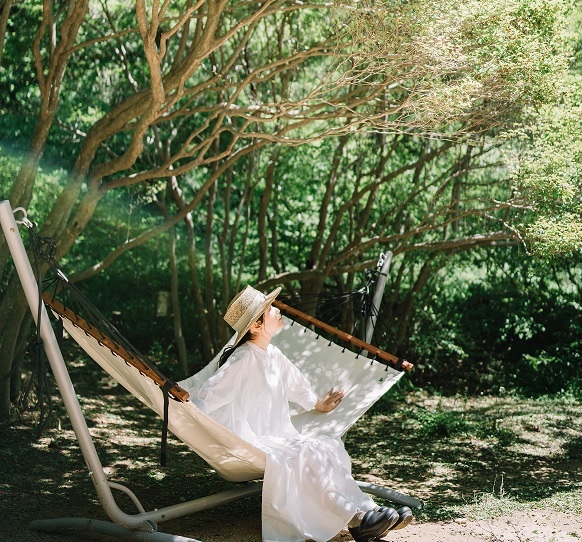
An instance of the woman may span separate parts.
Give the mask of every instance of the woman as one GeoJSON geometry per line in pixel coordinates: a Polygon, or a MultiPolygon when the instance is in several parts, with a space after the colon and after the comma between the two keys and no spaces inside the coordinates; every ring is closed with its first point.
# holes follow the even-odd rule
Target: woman
{"type": "Polygon", "coordinates": [[[327,436],[306,437],[297,431],[291,422],[289,401],[296,403],[305,409],[326,413],[337,407],[344,395],[342,390],[332,390],[322,399],[318,398],[298,368],[271,343],[271,339],[284,325],[280,311],[271,304],[282,289],[278,288],[266,296],[252,287],[248,286],[231,301],[224,318],[237,333],[232,346],[226,348],[221,357],[218,370],[199,387],[194,400],[202,410],[243,438],[265,452],[267,458],[263,486],[262,509],[262,537],[265,542],[297,542],[309,539],[323,542],[333,537],[347,525],[356,542],[367,542],[382,536],[389,530],[405,527],[413,519],[410,509],[405,507],[398,512],[391,508],[377,507],[369,496],[362,492],[351,475],[351,462],[341,441],[327,436]]]}

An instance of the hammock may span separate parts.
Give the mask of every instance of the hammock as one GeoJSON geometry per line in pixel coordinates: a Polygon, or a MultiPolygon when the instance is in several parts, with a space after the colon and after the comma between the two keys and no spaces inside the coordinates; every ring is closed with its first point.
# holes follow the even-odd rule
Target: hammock
{"type": "MultiPolygon", "coordinates": [[[[271,341],[293,360],[297,360],[296,364],[309,380],[318,396],[324,396],[331,383],[340,383],[346,394],[339,406],[330,413],[292,411],[292,420],[297,429],[308,436],[322,434],[340,437],[387,391],[403,376],[402,372],[349,351],[322,337],[302,325],[284,317],[286,327],[271,341]]],[[[168,403],[168,427],[172,433],[189,446],[227,480],[237,482],[262,478],[265,466],[265,454],[201,411],[188,399],[189,393],[218,369],[219,354],[200,372],[171,386],[170,390],[175,400],[168,403]]],[[[56,300],[45,294],[44,301],[61,318],[68,333],[95,362],[131,393],[160,416],[164,418],[164,399],[160,389],[167,382],[149,374],[147,367],[141,360],[130,355],[127,351],[56,300]]]]}
{"type": "MultiPolygon", "coordinates": [[[[263,476],[266,454],[201,412],[189,399],[188,390],[194,388],[217,369],[219,355],[200,372],[178,383],[172,382],[141,358],[129,344],[112,338],[49,294],[44,293],[44,302],[61,318],[68,333],[103,369],[147,406],[167,421],[167,427],[227,480],[237,482],[256,480],[263,476]]],[[[0,220],[31,310],[39,327],[45,349],[102,504],[107,514],[117,525],[80,518],[34,521],[30,527],[40,530],[86,529],[137,540],[189,541],[189,539],[157,532],[157,523],[260,492],[260,484],[252,483],[240,488],[149,512],[145,511],[133,493],[123,486],[107,481],[77,400],[57,342],[47,317],[37,319],[40,295],[9,202],[0,202],[0,220]],[[138,508],[139,514],[127,514],[118,509],[110,489],[118,489],[128,494],[138,508]]],[[[342,386],[346,395],[339,407],[327,414],[303,412],[294,412],[293,423],[305,434],[327,434],[342,437],[359,417],[412,367],[409,363],[355,339],[279,302],[281,308],[306,322],[351,343],[373,355],[372,359],[345,349],[308,328],[287,318],[285,329],[273,340],[308,378],[319,395],[324,396],[331,383],[342,386]]],[[[420,508],[420,502],[403,494],[371,484],[358,482],[363,490],[401,504],[420,508]]],[[[39,315],[46,314],[44,307],[40,305],[39,315]]]]}

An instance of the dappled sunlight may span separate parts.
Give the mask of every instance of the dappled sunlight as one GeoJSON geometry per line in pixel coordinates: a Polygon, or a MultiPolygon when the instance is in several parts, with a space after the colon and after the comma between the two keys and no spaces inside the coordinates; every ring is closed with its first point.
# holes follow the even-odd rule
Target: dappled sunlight
{"type": "Polygon", "coordinates": [[[397,404],[386,412],[370,415],[358,423],[348,435],[346,446],[354,459],[355,473],[372,473],[377,477],[388,481],[394,489],[411,494],[427,503],[427,513],[431,514],[444,504],[462,504],[478,493],[495,493],[502,485],[503,493],[521,501],[534,503],[551,495],[582,487],[582,455],[570,453],[579,449],[582,436],[582,423],[579,404],[558,399],[532,399],[483,397],[468,399],[431,397],[424,393],[407,395],[405,404],[397,404]],[[364,437],[370,434],[376,435],[375,441],[364,437]]]}
{"type": "Polygon", "coordinates": [[[324,338],[302,325],[284,317],[285,327],[271,342],[283,351],[287,357],[295,363],[306,376],[319,396],[323,398],[331,388],[343,389],[345,397],[337,408],[324,415],[317,412],[303,412],[300,408],[292,409],[292,421],[296,428],[306,435],[325,434],[337,437],[341,436],[383,395],[401,378],[402,374],[382,364],[350,351],[324,338]]]}
{"type": "MultiPolygon", "coordinates": [[[[353,472],[356,479],[391,488],[422,500],[425,506],[417,515],[417,522],[461,515],[464,506],[484,495],[503,495],[533,507],[551,497],[553,506],[576,507],[565,496],[582,486],[582,412],[578,402],[558,399],[529,400],[512,397],[446,398],[415,391],[394,400],[381,400],[347,432],[346,447],[353,461],[353,472]]],[[[168,445],[168,467],[162,468],[159,463],[161,419],[120,386],[112,388],[106,379],[107,392],[100,387],[101,369],[93,364],[70,366],[71,375],[108,479],[133,490],[148,511],[239,486],[219,477],[215,470],[171,434],[168,445]]],[[[1,429],[0,460],[6,466],[0,485],[0,503],[9,515],[24,526],[33,519],[62,516],[65,509],[67,514],[105,519],[73,432],[61,402],[55,400],[56,409],[50,427],[40,439],[34,439],[34,427],[19,424],[1,429]]],[[[257,496],[229,505],[227,518],[222,506],[164,524],[162,530],[197,537],[207,542],[217,542],[226,536],[257,542],[260,538],[261,498],[257,496]]],[[[121,508],[131,514],[135,506],[117,490],[114,495],[121,508]]],[[[344,532],[336,540],[351,540],[344,532]]]]}

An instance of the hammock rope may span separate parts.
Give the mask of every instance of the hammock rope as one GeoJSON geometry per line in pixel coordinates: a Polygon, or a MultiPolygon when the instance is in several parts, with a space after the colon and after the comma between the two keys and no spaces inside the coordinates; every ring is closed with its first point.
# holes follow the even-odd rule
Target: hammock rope
{"type": "Polygon", "coordinates": [[[40,297],[43,288],[40,259],[47,261],[55,261],[56,245],[53,240],[47,237],[40,237],[36,232],[36,224],[32,222],[25,216],[21,221],[27,228],[31,242],[31,251],[33,256],[35,277],[39,294],[39,300],[37,308],[37,320],[39,324],[36,328],[34,336],[14,357],[11,370],[2,377],[2,381],[6,381],[17,371],[28,354],[33,353],[34,363],[31,371],[31,375],[17,403],[22,412],[39,412],[39,416],[37,428],[37,437],[41,436],[53,410],[52,397],[49,375],[49,366],[40,333],[40,324],[42,316],[42,305],[40,297]],[[33,392],[35,392],[35,398],[31,399],[33,392]]]}
{"type": "Polygon", "coordinates": [[[374,305],[373,300],[374,287],[379,275],[388,276],[377,269],[369,269],[365,271],[366,284],[359,289],[338,294],[326,292],[316,294],[280,295],[274,303],[290,317],[305,322],[315,327],[318,331],[323,330],[326,336],[341,343],[358,349],[360,354],[365,351],[372,355],[373,359],[389,363],[395,368],[410,371],[414,366],[403,357],[389,354],[379,347],[389,341],[395,346],[397,342],[391,328],[379,319],[380,309],[374,305]],[[348,316],[360,313],[363,321],[370,317],[374,319],[373,333],[369,344],[356,337],[364,335],[363,331],[357,328],[357,318],[348,323],[348,316]],[[295,309],[298,305],[302,310],[295,309]],[[381,352],[380,356],[375,352],[381,352]]]}
{"type": "Polygon", "coordinates": [[[296,320],[301,320],[318,328],[327,332],[341,341],[346,341],[358,348],[362,351],[366,351],[374,356],[372,360],[376,359],[392,366],[394,369],[410,371],[414,367],[411,363],[404,359],[384,351],[355,337],[298,310],[291,307],[280,301],[276,300],[272,303],[278,308],[296,320]]]}
{"type": "Polygon", "coordinates": [[[162,429],[160,463],[162,467],[167,465],[168,414],[169,398],[182,402],[188,401],[189,396],[188,392],[166,377],[143,355],[128,341],[121,334],[84,296],[78,289],[67,280],[64,276],[59,285],[77,302],[77,311],[72,311],[55,298],[55,290],[52,295],[43,293],[43,301],[61,318],[65,318],[84,331],[86,335],[90,336],[97,340],[99,344],[105,346],[115,355],[123,359],[127,365],[133,366],[144,376],[148,377],[156,383],[162,392],[164,405],[162,429]],[[81,317],[79,313],[82,308],[92,317],[92,324],[81,317]],[[102,332],[103,328],[107,329],[107,333],[102,332]]]}
{"type": "MultiPolygon", "coordinates": [[[[134,366],[140,373],[154,381],[159,387],[163,395],[164,405],[161,450],[161,465],[165,466],[167,457],[168,411],[169,398],[183,402],[188,400],[189,394],[174,382],[166,377],[118,331],[115,327],[82,293],[75,285],[70,282],[59,266],[55,257],[56,245],[52,239],[39,236],[36,232],[36,224],[25,218],[22,223],[27,227],[31,239],[39,294],[37,336],[34,342],[37,360],[36,367],[32,374],[36,373],[37,404],[27,409],[40,409],[39,434],[41,434],[52,408],[51,396],[48,384],[48,366],[40,337],[40,323],[42,312],[42,301],[58,315],[59,319],[66,318],[116,355],[122,358],[126,364],[134,366]],[[56,275],[47,279],[42,279],[40,260],[45,262],[56,275]],[[63,301],[58,301],[57,294],[63,301]]],[[[34,386],[31,378],[24,395],[25,402],[34,386]]]]}

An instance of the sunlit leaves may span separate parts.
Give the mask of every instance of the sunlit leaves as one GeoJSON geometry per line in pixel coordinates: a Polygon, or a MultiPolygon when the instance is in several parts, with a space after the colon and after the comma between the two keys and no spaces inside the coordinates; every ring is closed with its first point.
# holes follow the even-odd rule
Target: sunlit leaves
{"type": "Polygon", "coordinates": [[[581,96],[582,82],[575,78],[570,87],[570,91],[559,103],[542,108],[533,118],[529,133],[535,144],[525,152],[515,172],[515,180],[525,199],[530,202],[536,214],[534,221],[523,225],[524,231],[532,242],[532,250],[547,255],[553,255],[582,248],[582,115],[581,96]]]}
{"type": "Polygon", "coordinates": [[[503,116],[517,112],[524,105],[546,101],[556,94],[558,77],[566,71],[568,55],[566,24],[567,3],[559,0],[510,1],[445,0],[398,2],[372,1],[355,4],[338,2],[348,14],[345,31],[352,39],[353,46],[342,51],[353,65],[345,74],[355,83],[379,83],[388,79],[392,90],[386,97],[388,110],[392,102],[394,114],[406,115],[411,125],[432,129],[456,121],[466,121],[477,130],[503,122],[503,116]]]}

